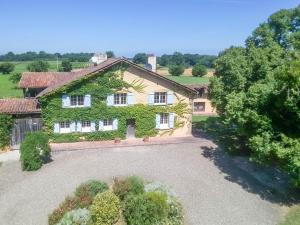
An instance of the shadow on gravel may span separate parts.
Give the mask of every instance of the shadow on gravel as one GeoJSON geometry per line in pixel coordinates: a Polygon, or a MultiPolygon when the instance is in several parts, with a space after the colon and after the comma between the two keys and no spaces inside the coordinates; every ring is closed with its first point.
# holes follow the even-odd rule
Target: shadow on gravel
{"type": "Polygon", "coordinates": [[[248,192],[253,193],[259,195],[263,199],[271,202],[289,206],[295,204],[300,203],[300,197],[299,190],[296,190],[290,187],[288,187],[285,193],[280,192],[258,179],[254,176],[238,166],[231,156],[230,156],[225,152],[219,148],[206,147],[202,147],[202,155],[212,161],[225,175],[225,179],[231,182],[239,184],[240,186],[248,192]]]}

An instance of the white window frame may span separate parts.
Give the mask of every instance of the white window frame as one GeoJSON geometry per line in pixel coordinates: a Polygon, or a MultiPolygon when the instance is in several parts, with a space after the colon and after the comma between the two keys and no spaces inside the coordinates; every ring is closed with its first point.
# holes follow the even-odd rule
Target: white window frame
{"type": "Polygon", "coordinates": [[[81,132],[91,132],[91,122],[89,121],[81,121],[81,132]]]}
{"type": "Polygon", "coordinates": [[[70,121],[62,121],[64,122],[60,122],[59,125],[60,129],[60,133],[70,133],[71,132],[70,125],[70,121]]]}
{"type": "Polygon", "coordinates": [[[167,103],[167,99],[168,97],[167,92],[162,91],[160,92],[154,92],[154,105],[166,105],[167,103]],[[163,100],[164,98],[164,102],[163,100]]]}
{"type": "Polygon", "coordinates": [[[109,131],[113,130],[113,119],[103,119],[103,131],[109,131]]]}
{"type": "Polygon", "coordinates": [[[126,106],[128,103],[128,97],[127,93],[115,93],[114,95],[113,104],[116,106],[126,106]],[[125,97],[125,102],[124,100],[125,97]]]}
{"type": "Polygon", "coordinates": [[[160,129],[169,129],[169,114],[167,113],[160,113],[160,129]]]}
{"type": "Polygon", "coordinates": [[[86,96],[82,95],[77,95],[79,96],[70,96],[70,107],[84,107],[84,97],[86,96]],[[80,98],[82,98],[82,104],[78,104],[81,103],[80,98]],[[74,102],[74,97],[75,99],[75,104],[71,104],[74,102]]]}

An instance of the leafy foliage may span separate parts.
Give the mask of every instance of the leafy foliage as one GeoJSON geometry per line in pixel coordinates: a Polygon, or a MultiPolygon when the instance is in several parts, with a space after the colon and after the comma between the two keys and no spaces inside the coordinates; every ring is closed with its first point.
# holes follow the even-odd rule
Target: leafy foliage
{"type": "Polygon", "coordinates": [[[85,209],[76,209],[69,212],[64,215],[64,216],[59,223],[56,224],[58,225],[88,225],[90,224],[91,216],[89,210],[85,209]]]}
{"type": "Polygon", "coordinates": [[[16,84],[20,81],[22,74],[18,72],[15,72],[10,75],[9,80],[16,84]]]}
{"type": "Polygon", "coordinates": [[[167,197],[165,194],[158,192],[148,192],[148,193],[137,195],[130,195],[125,199],[124,208],[124,215],[128,225],[141,225],[139,224],[148,225],[152,225],[157,223],[163,220],[167,215],[169,208],[167,201],[167,197]]]}
{"type": "Polygon", "coordinates": [[[81,184],[81,185],[76,188],[75,194],[76,196],[80,196],[85,195],[85,192],[88,192],[91,197],[93,198],[99,193],[101,193],[108,190],[109,189],[108,185],[104,182],[96,180],[90,180],[86,182],[81,184]]]}
{"type": "Polygon", "coordinates": [[[23,170],[31,171],[32,170],[37,170],[41,168],[42,164],[50,159],[50,154],[49,139],[48,135],[42,132],[34,132],[32,133],[28,133],[25,138],[23,142],[21,143],[20,152],[21,153],[20,158],[23,170]]]}
{"type": "Polygon", "coordinates": [[[0,56],[0,61],[26,61],[45,60],[57,60],[57,58],[60,60],[64,59],[68,59],[71,61],[76,62],[74,61],[81,62],[88,62],[89,60],[93,55],[93,53],[67,53],[63,54],[57,53],[52,54],[50,53],[46,53],[45,51],[35,52],[30,51],[25,53],[16,54],[12,52],[8,52],[7,54],[1,55],[0,56]]]}
{"type": "Polygon", "coordinates": [[[198,76],[203,76],[207,74],[207,69],[204,65],[198,64],[197,64],[193,67],[192,71],[192,75],[197,77],[198,76]]]}
{"type": "Polygon", "coordinates": [[[169,73],[173,76],[178,76],[182,75],[184,71],[184,67],[181,65],[171,65],[169,68],[169,73]]]}
{"type": "Polygon", "coordinates": [[[221,53],[215,63],[216,77],[212,78],[209,91],[210,98],[223,120],[223,125],[231,136],[226,140],[231,141],[231,149],[237,152],[249,153],[252,159],[262,164],[272,164],[279,165],[288,172],[294,184],[300,187],[300,140],[300,62],[298,42],[294,37],[299,34],[295,27],[299,27],[299,7],[289,10],[282,10],[270,16],[268,22],[260,25],[246,41],[246,48],[232,47],[221,53]]]}
{"type": "Polygon", "coordinates": [[[2,149],[6,147],[10,144],[10,136],[13,123],[13,119],[11,115],[0,114],[0,149],[2,149]]]}
{"type": "Polygon", "coordinates": [[[146,64],[147,62],[147,54],[145,53],[137,53],[133,58],[133,62],[137,64],[146,64]]]}
{"type": "Polygon", "coordinates": [[[113,188],[113,192],[122,200],[123,200],[129,195],[135,195],[144,193],[144,181],[140,178],[135,176],[131,176],[124,179],[114,178],[113,188]]]}
{"type": "Polygon", "coordinates": [[[110,58],[115,57],[115,55],[113,51],[106,51],[107,57],[110,58]]]}
{"type": "Polygon", "coordinates": [[[61,68],[60,66],[59,71],[64,72],[70,72],[72,69],[72,63],[68,60],[63,60],[61,64],[61,68]]]}
{"type": "Polygon", "coordinates": [[[115,223],[118,220],[120,212],[120,208],[121,208],[119,199],[116,195],[109,191],[108,191],[101,193],[97,194],[90,209],[93,222],[97,225],[111,225],[115,223]]]}
{"type": "Polygon", "coordinates": [[[0,73],[7,74],[11,73],[14,69],[15,65],[14,67],[14,64],[7,62],[3,63],[1,63],[0,66],[0,73]]]}
{"type": "Polygon", "coordinates": [[[38,61],[35,61],[31,63],[27,66],[27,69],[32,72],[47,72],[50,66],[48,62],[44,61],[40,61],[42,60],[38,61]]]}

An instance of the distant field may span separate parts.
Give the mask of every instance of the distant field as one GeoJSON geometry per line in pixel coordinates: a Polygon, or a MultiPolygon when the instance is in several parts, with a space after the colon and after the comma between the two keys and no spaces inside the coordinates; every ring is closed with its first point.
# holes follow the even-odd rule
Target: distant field
{"type": "Polygon", "coordinates": [[[170,75],[166,76],[166,77],[174,81],[184,85],[197,84],[209,84],[209,77],[205,76],[206,77],[200,77],[184,76],[173,76],[170,75]]]}
{"type": "MultiPolygon", "coordinates": [[[[0,98],[15,97],[22,97],[23,95],[22,90],[17,88],[16,89],[16,85],[12,83],[9,79],[10,74],[6,75],[0,73],[0,98]]],[[[27,71],[27,66],[33,61],[26,61],[22,62],[10,62],[16,65],[15,66],[14,72],[19,72],[21,73],[27,71]]],[[[72,62],[73,69],[77,69],[86,67],[92,65],[87,62],[72,62]]],[[[49,71],[57,71],[57,61],[47,61],[50,65],[49,71]]],[[[62,61],[58,61],[58,66],[60,66],[62,61]]]]}

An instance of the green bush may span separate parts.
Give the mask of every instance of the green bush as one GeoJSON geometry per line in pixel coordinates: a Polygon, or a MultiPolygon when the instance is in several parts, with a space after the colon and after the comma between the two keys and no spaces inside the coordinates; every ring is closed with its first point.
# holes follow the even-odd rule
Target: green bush
{"type": "Polygon", "coordinates": [[[43,61],[39,60],[40,61],[35,61],[31,63],[27,66],[27,69],[32,72],[47,72],[50,66],[48,62],[47,61],[43,61]]]}
{"type": "Polygon", "coordinates": [[[63,203],[61,203],[59,207],[52,212],[48,217],[48,224],[51,225],[56,225],[63,217],[67,212],[72,210],[75,209],[79,208],[79,205],[78,198],[74,197],[66,197],[66,198],[63,203]]]}
{"type": "Polygon", "coordinates": [[[86,225],[90,224],[90,220],[91,218],[89,210],[85,209],[76,209],[69,212],[64,215],[64,216],[59,223],[55,224],[58,225],[86,225]]]}
{"type": "Polygon", "coordinates": [[[167,197],[165,194],[158,192],[151,192],[137,195],[129,195],[126,199],[124,203],[124,216],[126,221],[128,225],[152,225],[163,221],[167,216],[169,208],[167,201],[167,197]]]}
{"type": "Polygon", "coordinates": [[[2,149],[8,146],[9,146],[10,142],[10,136],[13,123],[13,120],[11,115],[0,114],[0,149],[2,149]]]}
{"type": "Polygon", "coordinates": [[[28,133],[25,138],[21,145],[20,150],[21,155],[20,157],[23,171],[24,170],[30,171],[34,170],[38,170],[42,166],[43,162],[45,162],[50,159],[50,154],[49,139],[47,135],[45,133],[41,132],[35,132],[33,133],[28,133]]]}
{"type": "Polygon", "coordinates": [[[11,73],[14,69],[15,65],[12,63],[7,62],[0,64],[0,73],[7,74],[11,73]]]}
{"type": "Polygon", "coordinates": [[[107,191],[102,193],[97,194],[90,208],[92,219],[95,225],[111,225],[115,223],[118,220],[120,212],[120,202],[117,196],[111,192],[107,191]]]}
{"type": "Polygon", "coordinates": [[[108,190],[109,189],[108,185],[104,182],[96,180],[90,180],[86,182],[81,184],[81,185],[76,188],[75,195],[79,197],[81,196],[85,196],[87,193],[93,198],[99,193],[101,193],[108,190]]]}
{"type": "Polygon", "coordinates": [[[207,74],[207,69],[204,65],[200,64],[196,64],[193,68],[192,71],[192,75],[195,76],[203,76],[207,74]]]}
{"type": "Polygon", "coordinates": [[[116,178],[114,179],[113,188],[113,192],[122,200],[124,200],[128,195],[133,194],[133,195],[142,194],[144,191],[144,181],[140,178],[136,176],[131,176],[124,179],[120,179],[116,178]]]}
{"type": "Polygon", "coordinates": [[[179,76],[183,74],[184,72],[184,67],[181,65],[171,65],[169,68],[169,73],[173,76],[179,76]]]}

